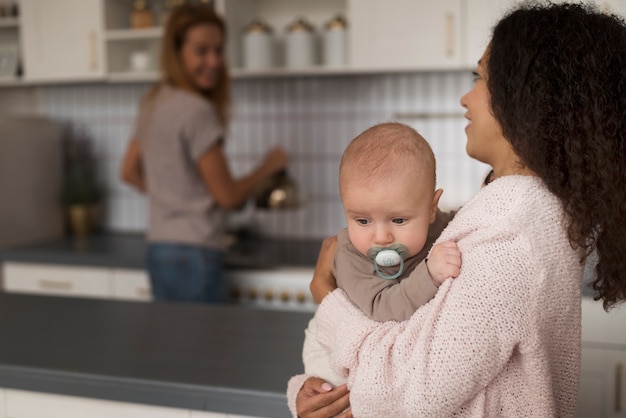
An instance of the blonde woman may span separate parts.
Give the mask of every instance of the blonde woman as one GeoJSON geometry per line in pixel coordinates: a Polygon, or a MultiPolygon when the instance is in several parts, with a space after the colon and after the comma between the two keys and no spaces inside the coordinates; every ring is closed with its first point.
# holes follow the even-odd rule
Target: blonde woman
{"type": "Polygon", "coordinates": [[[224,54],[226,31],[225,22],[210,7],[196,4],[181,6],[171,14],[162,40],[161,61],[162,77],[142,100],[137,118],[135,134],[128,146],[122,165],[122,179],[148,196],[150,215],[147,237],[148,244],[147,267],[155,300],[219,303],[224,300],[222,261],[225,211],[239,207],[261,182],[287,165],[288,157],[284,150],[278,147],[270,151],[259,166],[243,178],[233,179],[224,151],[224,141],[229,122],[230,82],[224,54]]]}

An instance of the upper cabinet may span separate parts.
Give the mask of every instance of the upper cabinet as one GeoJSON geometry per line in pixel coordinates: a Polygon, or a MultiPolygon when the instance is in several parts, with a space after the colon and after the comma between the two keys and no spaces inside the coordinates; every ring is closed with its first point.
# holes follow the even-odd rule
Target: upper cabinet
{"type": "MultiPolygon", "coordinates": [[[[461,48],[464,52],[462,60],[461,67],[466,68],[472,68],[476,66],[490,39],[492,30],[499,19],[522,0],[466,0],[463,6],[464,8],[465,23],[466,27],[461,48]]],[[[605,12],[617,14],[626,17],[626,0],[585,0],[585,2],[593,3],[601,10],[605,12]]],[[[563,3],[567,0],[552,0],[556,3],[563,3]]]]}
{"type": "MultiPolygon", "coordinates": [[[[163,33],[163,24],[172,8],[186,1],[211,3],[225,19],[228,29],[227,50],[228,64],[234,77],[345,74],[368,72],[466,70],[474,68],[488,43],[492,28],[499,18],[520,0],[261,0],[19,0],[20,18],[0,16],[0,53],[15,50],[15,45],[21,44],[24,80],[36,82],[93,80],[98,79],[113,81],[152,81],[158,78],[160,44],[163,33]]],[[[594,0],[602,10],[626,15],[626,0],[594,0]]],[[[15,80],[15,72],[8,71],[9,78],[0,76],[0,83],[15,80]]]]}
{"type": "Polygon", "coordinates": [[[509,8],[513,6],[516,2],[515,0],[481,0],[469,7],[465,7],[466,23],[466,35],[463,41],[463,47],[465,51],[463,58],[462,67],[475,68],[484,51],[490,39],[493,27],[509,8]]]}
{"type": "Polygon", "coordinates": [[[101,0],[20,0],[21,24],[20,30],[24,62],[24,80],[41,81],[74,81],[98,79],[104,78],[105,72],[102,42],[102,7],[101,0]]]}
{"type": "Polygon", "coordinates": [[[423,70],[458,69],[462,62],[461,33],[463,25],[462,0],[419,1],[411,0],[391,0],[383,2],[376,0],[350,0],[349,5],[350,25],[350,63],[354,68],[392,70],[423,70]]]}

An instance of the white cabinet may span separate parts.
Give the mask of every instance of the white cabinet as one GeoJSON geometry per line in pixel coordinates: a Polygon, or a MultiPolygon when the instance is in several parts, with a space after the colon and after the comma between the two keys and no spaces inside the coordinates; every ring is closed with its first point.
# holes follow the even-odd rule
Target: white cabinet
{"type": "Polygon", "coordinates": [[[604,12],[614,13],[626,18],[626,0],[593,0],[604,12]]]}
{"type": "Polygon", "coordinates": [[[104,56],[102,48],[102,5],[100,0],[21,0],[21,32],[24,55],[24,79],[36,81],[73,81],[104,78],[104,56]]]}
{"type": "Polygon", "coordinates": [[[473,2],[471,7],[466,7],[466,16],[467,20],[466,35],[463,40],[463,47],[465,51],[462,64],[465,68],[476,68],[478,60],[480,59],[488,44],[492,34],[492,29],[498,21],[504,14],[508,10],[518,1],[514,0],[477,0],[479,1],[468,0],[473,2]]]}
{"type": "MultiPolygon", "coordinates": [[[[462,65],[464,54],[462,41],[465,16],[463,6],[467,0],[443,0],[436,2],[424,0],[319,0],[314,2],[303,0],[219,0],[215,2],[217,11],[226,19],[229,32],[227,51],[229,64],[235,77],[266,75],[312,74],[410,70],[408,71],[458,69],[462,65]],[[255,19],[260,19],[273,28],[273,39],[275,68],[268,70],[247,70],[242,67],[243,28],[255,19]],[[313,66],[309,68],[285,69],[285,36],[287,26],[299,17],[305,17],[315,28],[316,48],[317,55],[313,66]],[[345,17],[348,25],[347,64],[345,68],[325,68],[321,59],[324,25],[338,15],[345,17]]],[[[163,29],[159,27],[137,30],[129,29],[128,16],[130,12],[129,3],[118,0],[104,0],[106,29],[105,33],[108,71],[113,80],[131,80],[139,78],[156,78],[159,56],[159,43],[163,29]],[[130,55],[139,51],[147,52],[152,66],[149,71],[143,73],[133,72],[130,68],[130,55]]]]}
{"type": "Polygon", "coordinates": [[[4,290],[8,292],[42,294],[47,295],[104,298],[108,298],[112,296],[110,281],[110,273],[107,269],[78,267],[60,267],[55,265],[12,263],[3,263],[4,290]]]}
{"type": "Polygon", "coordinates": [[[350,63],[356,68],[396,70],[426,70],[455,69],[460,67],[462,54],[461,50],[462,0],[441,0],[436,2],[408,0],[392,0],[383,2],[378,0],[352,0],[349,4],[351,31],[350,63]]]}
{"type": "MultiPolygon", "coordinates": [[[[465,35],[460,49],[464,50],[461,66],[465,68],[475,68],[491,37],[493,27],[506,12],[514,8],[519,3],[523,0],[465,0],[464,7],[465,21],[466,27],[464,31],[465,35]]],[[[619,14],[626,18],[626,0],[583,0],[587,2],[595,3],[601,11],[619,14]]],[[[555,3],[571,2],[571,0],[554,0],[555,3]]]]}
{"type": "Polygon", "coordinates": [[[119,269],[92,267],[80,267],[60,265],[52,265],[28,263],[7,262],[2,265],[2,274],[5,292],[26,293],[57,296],[84,297],[102,298],[135,301],[152,301],[151,290],[148,275],[144,270],[134,269],[119,269]]]}
{"type": "Polygon", "coordinates": [[[582,302],[582,349],[581,370],[577,418],[626,418],[626,331],[626,306],[616,307],[607,314],[602,308],[602,304],[585,297],[582,302]]]}

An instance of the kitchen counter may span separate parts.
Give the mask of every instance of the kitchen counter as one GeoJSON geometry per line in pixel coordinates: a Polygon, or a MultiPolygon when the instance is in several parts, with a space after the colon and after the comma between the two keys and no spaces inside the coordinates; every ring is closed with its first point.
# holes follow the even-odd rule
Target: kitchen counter
{"type": "Polygon", "coordinates": [[[302,371],[301,354],[303,331],[312,314],[248,309],[238,307],[155,303],[147,304],[128,302],[72,298],[56,298],[0,293],[0,387],[101,399],[246,415],[273,417],[288,417],[285,390],[289,377],[302,371]]]}
{"type": "MultiPolygon", "coordinates": [[[[0,261],[59,264],[80,266],[143,269],[145,265],[145,257],[147,246],[144,236],[140,234],[103,234],[80,240],[69,238],[52,241],[39,244],[0,250],[0,261]]],[[[279,266],[284,267],[314,267],[322,240],[271,239],[267,238],[246,238],[231,246],[225,255],[224,263],[226,268],[271,268],[279,266]]]]}

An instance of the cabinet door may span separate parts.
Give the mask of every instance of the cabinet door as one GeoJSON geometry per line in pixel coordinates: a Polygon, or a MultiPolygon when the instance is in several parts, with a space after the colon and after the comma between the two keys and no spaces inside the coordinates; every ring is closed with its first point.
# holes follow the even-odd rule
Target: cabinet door
{"type": "MultiPolygon", "coordinates": [[[[464,52],[462,59],[462,67],[475,68],[490,39],[492,30],[495,25],[503,15],[523,0],[466,0],[466,18],[467,26],[466,35],[463,39],[463,43],[461,47],[464,52]]],[[[626,0],[586,0],[586,2],[594,3],[603,11],[618,14],[626,18],[626,0]]],[[[568,0],[552,0],[557,3],[563,3],[568,0]]]]}
{"type": "Polygon", "coordinates": [[[468,0],[466,8],[466,35],[463,39],[462,50],[463,48],[462,66],[466,68],[474,69],[486,48],[490,40],[493,27],[505,13],[509,9],[520,0],[468,0]]]}
{"type": "Polygon", "coordinates": [[[45,295],[107,298],[111,298],[110,281],[110,273],[108,269],[79,267],[61,267],[53,265],[16,263],[4,263],[3,268],[4,290],[8,292],[41,294],[45,295]]]}
{"type": "Polygon", "coordinates": [[[593,0],[600,8],[606,12],[613,13],[620,15],[622,18],[626,18],[626,0],[593,0]]]}
{"type": "Polygon", "coordinates": [[[581,370],[579,397],[576,418],[622,418],[626,417],[626,347],[622,350],[583,347],[582,351],[581,370]]]}
{"type": "Polygon", "coordinates": [[[352,67],[367,69],[411,70],[420,69],[431,70],[457,68],[461,65],[461,0],[441,0],[437,1],[415,0],[348,0],[348,13],[350,29],[350,62],[352,67]]]}
{"type": "Polygon", "coordinates": [[[21,31],[24,59],[24,77],[29,80],[52,81],[91,79],[104,78],[102,38],[102,6],[99,0],[21,0],[21,31]]]}

